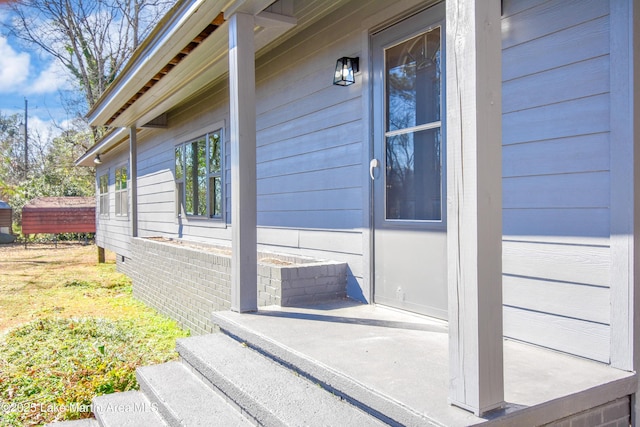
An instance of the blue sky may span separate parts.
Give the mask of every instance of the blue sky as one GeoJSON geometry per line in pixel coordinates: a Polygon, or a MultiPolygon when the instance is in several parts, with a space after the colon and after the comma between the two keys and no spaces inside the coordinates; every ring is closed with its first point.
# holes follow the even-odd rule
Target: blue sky
{"type": "MultiPolygon", "coordinates": [[[[28,116],[30,130],[36,130],[43,136],[51,136],[60,132],[51,124],[56,123],[64,128],[72,117],[68,117],[61,103],[61,92],[70,89],[68,81],[61,66],[50,57],[33,47],[29,47],[17,40],[10,38],[0,32],[0,110],[4,115],[16,113],[24,114],[24,98],[28,100],[29,111],[28,116]]],[[[10,19],[9,10],[4,2],[0,1],[0,22],[10,19]]]]}

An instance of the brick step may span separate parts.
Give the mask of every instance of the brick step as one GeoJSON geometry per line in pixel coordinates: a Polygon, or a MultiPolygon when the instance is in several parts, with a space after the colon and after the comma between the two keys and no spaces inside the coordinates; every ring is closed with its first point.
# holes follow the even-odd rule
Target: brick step
{"type": "Polygon", "coordinates": [[[142,391],[152,403],[156,405],[160,413],[170,426],[208,427],[213,426],[248,426],[252,425],[237,409],[233,407],[195,375],[183,364],[178,362],[167,363],[139,368],[136,373],[142,391]]]}
{"type": "Polygon", "coordinates": [[[236,320],[242,316],[237,313],[227,312],[213,312],[212,317],[213,323],[219,327],[222,333],[229,335],[242,342],[278,363],[288,368],[311,381],[318,384],[324,389],[377,418],[386,424],[396,426],[421,426],[434,425],[428,418],[391,398],[380,393],[360,383],[354,379],[284,345],[236,320]]]}
{"type": "Polygon", "coordinates": [[[288,369],[224,334],[219,333],[203,336],[199,336],[178,340],[177,349],[184,361],[193,367],[202,377],[208,383],[223,394],[257,424],[267,426],[292,426],[311,425],[334,426],[379,426],[384,425],[380,420],[376,419],[288,369]]]}

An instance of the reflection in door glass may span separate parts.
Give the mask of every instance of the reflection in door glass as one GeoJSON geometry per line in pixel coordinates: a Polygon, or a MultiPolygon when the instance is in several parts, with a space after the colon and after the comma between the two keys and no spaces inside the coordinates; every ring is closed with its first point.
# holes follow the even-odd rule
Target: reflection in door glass
{"type": "Polygon", "coordinates": [[[440,121],[441,69],[440,26],[429,31],[390,48],[385,51],[386,78],[387,131],[399,130],[434,122],[440,121]]]}
{"type": "Polygon", "coordinates": [[[387,220],[409,220],[442,221],[442,187],[441,88],[441,27],[436,28],[409,39],[385,50],[386,125],[385,140],[385,196],[387,220]]]}
{"type": "Polygon", "coordinates": [[[441,133],[439,128],[416,132],[405,133],[386,138],[386,219],[391,220],[442,220],[441,197],[441,133]]]}

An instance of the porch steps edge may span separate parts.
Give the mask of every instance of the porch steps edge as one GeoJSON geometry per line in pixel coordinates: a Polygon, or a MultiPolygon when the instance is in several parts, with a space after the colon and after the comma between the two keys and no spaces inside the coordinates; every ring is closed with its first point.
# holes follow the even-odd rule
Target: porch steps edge
{"type": "Polygon", "coordinates": [[[182,359],[205,378],[209,384],[218,390],[259,425],[270,426],[288,426],[311,425],[336,426],[352,425],[363,426],[381,426],[383,423],[360,409],[351,405],[343,400],[281,365],[226,335],[221,332],[208,335],[186,338],[177,341],[176,347],[182,359]]]}
{"type": "Polygon", "coordinates": [[[196,427],[206,427],[215,425],[232,426],[249,426],[254,425],[215,392],[183,364],[179,362],[169,362],[162,364],[142,367],[137,369],[136,374],[141,390],[153,404],[157,404],[157,409],[169,425],[173,427],[185,426],[196,427]]]}
{"type": "Polygon", "coordinates": [[[144,394],[138,391],[128,391],[98,396],[93,399],[93,412],[98,422],[101,427],[166,427],[167,424],[144,394]]]}
{"type": "Polygon", "coordinates": [[[391,398],[371,389],[354,379],[267,337],[263,334],[238,323],[224,316],[224,312],[213,312],[212,317],[213,324],[218,326],[221,332],[240,342],[246,343],[250,347],[281,365],[317,384],[331,393],[342,398],[374,417],[389,425],[396,426],[418,427],[429,426],[441,426],[441,424],[391,398]]]}

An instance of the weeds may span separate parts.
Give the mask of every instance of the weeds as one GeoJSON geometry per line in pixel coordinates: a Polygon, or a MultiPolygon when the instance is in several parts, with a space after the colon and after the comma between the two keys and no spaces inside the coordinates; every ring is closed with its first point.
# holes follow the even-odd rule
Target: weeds
{"type": "Polygon", "coordinates": [[[68,281],[62,286],[67,287],[81,287],[88,288],[95,287],[95,285],[87,281],[75,279],[74,280],[68,281]]]}
{"type": "Polygon", "coordinates": [[[45,265],[28,263],[40,257],[37,251],[23,254],[3,252],[0,248],[0,274],[11,278],[0,282],[0,315],[7,311],[28,322],[12,328],[11,322],[0,320],[0,427],[38,425],[56,420],[69,420],[90,417],[90,401],[95,395],[138,389],[135,370],[138,366],[164,362],[178,357],[174,350],[176,338],[188,335],[173,322],[131,298],[131,282],[126,276],[116,273],[114,263],[96,266],[94,257],[86,257],[86,248],[79,246],[74,249],[65,248],[48,250],[44,258],[45,265]],[[17,260],[34,269],[44,268],[48,275],[45,280],[36,280],[43,275],[37,271],[16,271],[16,264],[6,267],[11,260],[17,260]]]}

